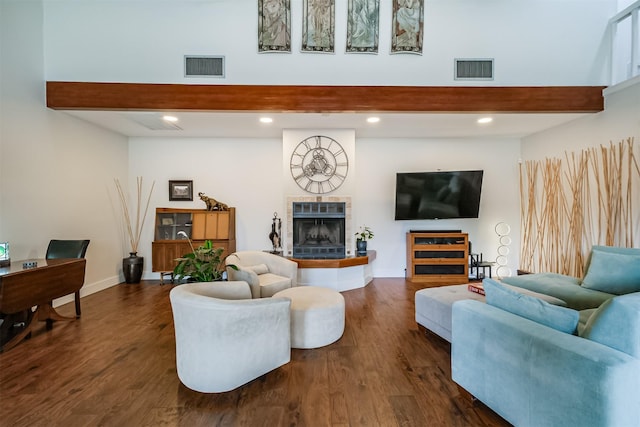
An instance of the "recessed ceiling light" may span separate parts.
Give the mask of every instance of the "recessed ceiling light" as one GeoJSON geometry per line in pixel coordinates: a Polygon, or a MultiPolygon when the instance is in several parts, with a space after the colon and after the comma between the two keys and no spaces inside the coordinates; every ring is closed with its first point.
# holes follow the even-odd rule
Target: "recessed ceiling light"
{"type": "Polygon", "coordinates": [[[379,117],[369,117],[368,119],[367,117],[367,122],[370,123],[377,123],[381,120],[380,119],[379,117]]]}
{"type": "Polygon", "coordinates": [[[174,116],[168,115],[164,115],[163,118],[163,120],[170,122],[177,122],[178,120],[178,118],[174,116]]]}
{"type": "Polygon", "coordinates": [[[494,120],[493,119],[492,117],[484,117],[477,120],[477,123],[481,124],[485,124],[490,123],[494,120]]]}
{"type": "Polygon", "coordinates": [[[272,123],[273,121],[273,119],[269,117],[262,117],[259,119],[261,123],[272,123]]]}

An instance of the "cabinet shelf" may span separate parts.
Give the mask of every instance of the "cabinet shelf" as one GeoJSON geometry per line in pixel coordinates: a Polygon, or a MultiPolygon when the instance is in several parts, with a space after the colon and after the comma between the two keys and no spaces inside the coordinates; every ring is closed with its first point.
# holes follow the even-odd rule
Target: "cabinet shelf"
{"type": "Polygon", "coordinates": [[[224,251],[222,256],[224,257],[236,251],[235,228],[235,208],[231,207],[228,211],[209,211],[201,209],[156,208],[155,238],[152,244],[152,272],[164,272],[173,271],[176,264],[175,259],[192,251],[189,242],[179,232],[184,232],[192,242],[194,247],[201,245],[207,240],[211,240],[214,247],[222,247],[224,251]]]}
{"type": "Polygon", "coordinates": [[[442,285],[449,284],[460,284],[468,282],[468,274],[469,270],[468,261],[469,253],[467,233],[410,232],[407,235],[407,279],[413,282],[442,285]]]}

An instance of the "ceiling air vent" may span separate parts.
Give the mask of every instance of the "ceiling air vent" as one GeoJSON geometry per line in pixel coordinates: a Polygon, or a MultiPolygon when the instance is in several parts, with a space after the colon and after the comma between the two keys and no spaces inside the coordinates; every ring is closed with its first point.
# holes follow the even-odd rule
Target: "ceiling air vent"
{"type": "Polygon", "coordinates": [[[185,56],[185,77],[224,77],[224,56],[185,56]]]}
{"type": "Polygon", "coordinates": [[[129,112],[123,115],[123,117],[145,127],[150,130],[182,130],[182,128],[174,123],[163,120],[162,115],[157,113],[129,112]]]}
{"type": "Polygon", "coordinates": [[[493,80],[493,67],[494,59],[455,59],[455,80],[493,80]]]}

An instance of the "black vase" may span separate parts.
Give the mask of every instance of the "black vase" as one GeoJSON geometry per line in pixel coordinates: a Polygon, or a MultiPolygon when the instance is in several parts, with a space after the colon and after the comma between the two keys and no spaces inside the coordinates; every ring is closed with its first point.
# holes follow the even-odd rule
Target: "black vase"
{"type": "Polygon", "coordinates": [[[140,283],[143,271],[144,257],[137,256],[137,252],[130,252],[130,256],[126,258],[123,258],[123,271],[126,284],[140,283]]]}
{"type": "Polygon", "coordinates": [[[359,256],[366,256],[367,252],[367,241],[365,240],[356,240],[357,252],[355,253],[359,256]]]}

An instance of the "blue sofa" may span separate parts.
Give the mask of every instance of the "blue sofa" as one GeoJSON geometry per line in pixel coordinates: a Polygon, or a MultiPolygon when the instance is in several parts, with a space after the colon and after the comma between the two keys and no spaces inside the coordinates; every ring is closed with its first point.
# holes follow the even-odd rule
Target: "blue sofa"
{"type": "Polygon", "coordinates": [[[541,300],[531,301],[529,296],[518,294],[496,282],[485,280],[486,304],[471,300],[454,302],[452,316],[452,378],[461,387],[517,427],[572,426],[586,427],[591,426],[640,427],[640,292],[609,298],[595,310],[588,310],[589,317],[581,316],[586,322],[578,329],[580,313],[576,310],[551,305],[541,300]]]}
{"type": "Polygon", "coordinates": [[[584,269],[583,277],[579,278],[555,273],[539,273],[510,277],[505,277],[500,280],[510,285],[519,287],[543,294],[552,296],[564,301],[568,307],[578,310],[596,308],[609,299],[619,295],[634,292],[640,292],[640,248],[628,248],[604,246],[593,246],[584,269]]]}

